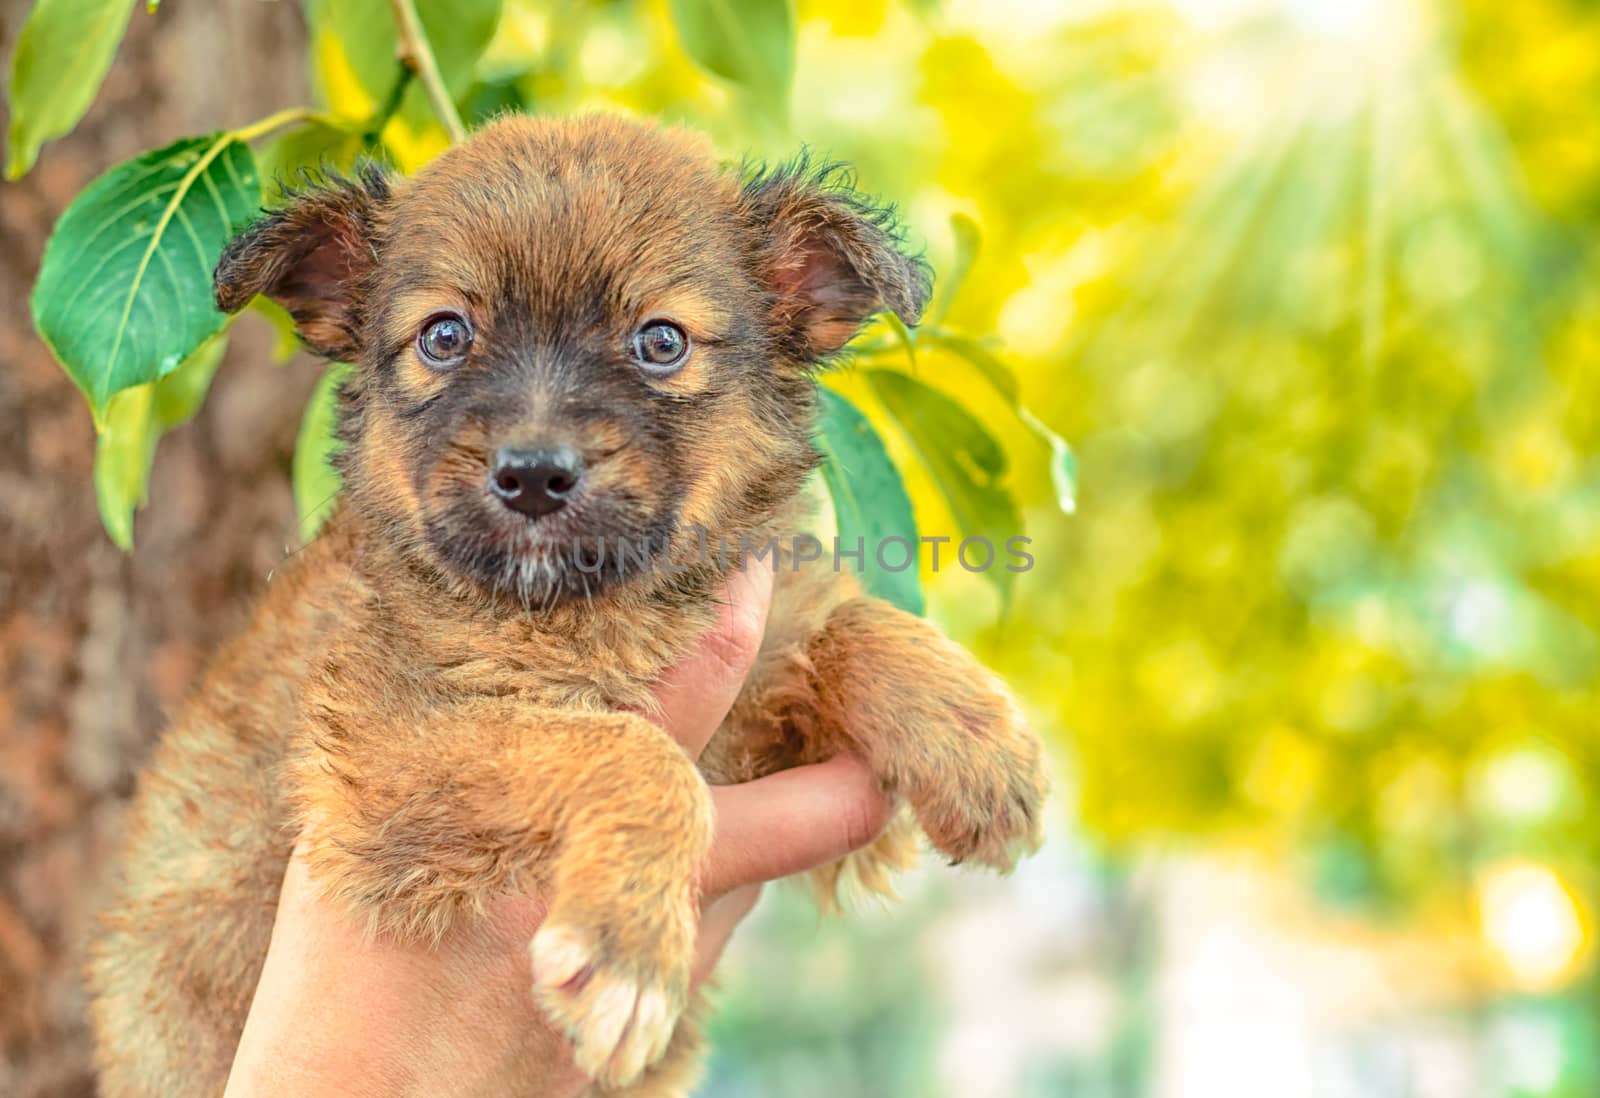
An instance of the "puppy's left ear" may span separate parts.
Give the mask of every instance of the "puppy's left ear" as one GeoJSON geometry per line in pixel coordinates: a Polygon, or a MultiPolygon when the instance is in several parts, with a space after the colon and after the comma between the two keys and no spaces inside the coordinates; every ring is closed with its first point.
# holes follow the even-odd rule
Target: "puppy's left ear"
{"type": "Polygon", "coordinates": [[[351,361],[359,354],[363,319],[364,282],[376,264],[377,231],[386,214],[391,192],[388,175],[377,165],[365,164],[357,179],[318,179],[312,187],[288,192],[286,204],[246,229],[228,243],[213,274],[216,305],[225,312],[237,312],[259,293],[282,305],[293,316],[300,339],[314,352],[330,360],[351,361]]]}
{"type": "Polygon", "coordinates": [[[931,293],[932,273],[924,259],[905,253],[903,235],[891,208],[879,205],[855,190],[850,174],[839,164],[813,166],[804,155],[787,164],[761,172],[744,184],[740,198],[750,224],[760,238],[758,274],[774,298],[774,321],[784,342],[799,359],[812,363],[841,349],[872,314],[888,309],[909,326],[916,324],[931,293]]]}

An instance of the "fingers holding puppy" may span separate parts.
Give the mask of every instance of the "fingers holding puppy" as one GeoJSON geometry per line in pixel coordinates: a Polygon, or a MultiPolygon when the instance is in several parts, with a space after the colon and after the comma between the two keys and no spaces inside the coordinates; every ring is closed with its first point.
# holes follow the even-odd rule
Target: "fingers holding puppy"
{"type": "MultiPolygon", "coordinates": [[[[741,890],[753,905],[752,887],[837,860],[875,840],[892,815],[892,801],[866,765],[854,757],[841,756],[824,763],[796,768],[740,785],[712,787],[711,795],[717,818],[716,837],[699,885],[708,899],[741,890]]],[[[692,655],[668,671],[657,690],[663,726],[692,757],[698,757],[732,707],[760,651],[775,578],[770,564],[759,562],[728,575],[716,623],[692,655]]]]}
{"type": "Polygon", "coordinates": [[[717,621],[691,654],[664,673],[655,693],[661,710],[657,719],[691,756],[697,759],[736,700],[760,650],[772,597],[775,576],[770,563],[758,561],[745,568],[729,572],[718,606],[717,621]]]}
{"type": "Polygon", "coordinates": [[[700,884],[704,893],[712,896],[801,873],[838,860],[871,843],[881,834],[893,814],[894,803],[865,763],[852,756],[842,755],[822,763],[794,768],[740,785],[713,787],[711,793],[716,819],[715,838],[700,884]]]}

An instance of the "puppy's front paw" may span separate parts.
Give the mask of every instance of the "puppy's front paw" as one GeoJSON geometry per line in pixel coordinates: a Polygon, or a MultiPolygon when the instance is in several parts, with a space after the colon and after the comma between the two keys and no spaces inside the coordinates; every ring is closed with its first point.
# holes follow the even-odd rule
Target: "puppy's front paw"
{"type": "Polygon", "coordinates": [[[1020,854],[1039,845],[1043,801],[1048,790],[1042,747],[1001,680],[927,622],[874,599],[860,597],[835,607],[822,632],[807,646],[813,685],[823,721],[859,752],[890,789],[906,798],[933,844],[954,862],[975,861],[1008,871],[1020,854]]]}
{"type": "Polygon", "coordinates": [[[1040,742],[1030,730],[1014,700],[999,690],[976,697],[938,701],[945,714],[939,723],[948,734],[911,750],[904,762],[906,776],[904,790],[931,842],[955,864],[972,861],[1008,872],[1022,854],[1034,852],[1040,844],[1042,808],[1048,787],[1040,742]]]}
{"type": "Polygon", "coordinates": [[[589,923],[575,922],[559,903],[530,943],[535,997],[546,1014],[573,1042],[577,1066],[607,1089],[627,1086],[664,1055],[687,998],[695,929],[689,905],[661,902],[661,910],[642,918],[612,917],[589,923]]]}

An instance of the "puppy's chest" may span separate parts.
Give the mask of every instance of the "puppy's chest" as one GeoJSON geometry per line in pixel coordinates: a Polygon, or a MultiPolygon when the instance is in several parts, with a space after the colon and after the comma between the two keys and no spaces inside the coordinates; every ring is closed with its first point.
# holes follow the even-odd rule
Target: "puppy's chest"
{"type": "Polygon", "coordinates": [[[424,712],[483,697],[516,698],[533,706],[601,711],[647,706],[650,689],[663,669],[685,654],[708,629],[715,614],[709,605],[665,607],[635,605],[601,613],[575,613],[543,619],[522,617],[461,619],[445,616],[411,615],[400,623],[375,614],[329,652],[326,680],[333,693],[347,691],[370,698],[377,692],[407,709],[424,712]]]}

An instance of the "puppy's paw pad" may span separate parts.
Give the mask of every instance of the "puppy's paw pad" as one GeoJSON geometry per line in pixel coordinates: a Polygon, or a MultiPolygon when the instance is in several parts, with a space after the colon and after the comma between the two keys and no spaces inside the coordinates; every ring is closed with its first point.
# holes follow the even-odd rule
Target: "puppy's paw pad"
{"type": "Polygon", "coordinates": [[[930,790],[917,805],[918,815],[934,845],[955,863],[976,862],[1008,873],[1020,857],[1037,849],[1042,839],[1042,813],[1048,785],[1040,742],[1027,728],[1019,709],[1007,698],[986,721],[980,723],[965,711],[963,746],[968,756],[961,782],[929,782],[924,788],[930,790]]]}
{"type": "Polygon", "coordinates": [[[605,1064],[583,1067],[605,1084],[612,1087],[624,1085],[638,1078],[646,1068],[658,1061],[665,1053],[674,1031],[678,1011],[670,1006],[666,992],[657,985],[638,991],[633,1006],[630,1021],[615,1045],[615,1049],[605,1064]]]}
{"type": "Polygon", "coordinates": [[[536,933],[530,945],[530,950],[536,987],[562,988],[578,980],[593,963],[594,948],[587,935],[569,927],[546,925],[536,933]]]}
{"type": "Polygon", "coordinates": [[[937,844],[957,863],[969,862],[983,865],[1008,874],[1021,858],[1036,851],[1041,842],[1038,830],[1025,809],[1019,809],[1014,803],[999,810],[985,823],[974,828],[968,835],[955,839],[947,838],[937,844]]]}
{"type": "Polygon", "coordinates": [[[956,863],[974,862],[1008,873],[1021,857],[1038,849],[1042,838],[1041,827],[1042,795],[1014,786],[1003,786],[987,790],[970,790],[963,797],[951,825],[930,829],[929,833],[936,846],[956,863]]]}
{"type": "Polygon", "coordinates": [[[607,963],[596,956],[588,934],[560,925],[541,928],[530,947],[533,959],[535,997],[548,1016],[573,1041],[575,1064],[607,1089],[627,1086],[664,1055],[682,1009],[684,995],[671,992],[663,982],[642,978],[630,966],[607,963]]]}

